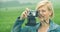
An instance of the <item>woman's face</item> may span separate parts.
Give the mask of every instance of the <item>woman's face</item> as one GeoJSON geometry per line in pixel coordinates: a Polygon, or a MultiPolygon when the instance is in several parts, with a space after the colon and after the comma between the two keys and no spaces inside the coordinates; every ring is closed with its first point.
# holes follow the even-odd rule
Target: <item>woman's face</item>
{"type": "Polygon", "coordinates": [[[49,19],[50,16],[49,15],[51,14],[48,10],[46,6],[44,6],[40,8],[38,12],[39,16],[39,17],[41,20],[46,19],[44,20],[49,19]]]}

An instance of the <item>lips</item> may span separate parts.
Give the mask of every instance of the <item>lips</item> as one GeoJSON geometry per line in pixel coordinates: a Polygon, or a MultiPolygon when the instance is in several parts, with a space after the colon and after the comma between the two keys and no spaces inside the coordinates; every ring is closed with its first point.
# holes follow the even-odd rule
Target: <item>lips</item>
{"type": "Polygon", "coordinates": [[[39,16],[40,18],[44,18],[44,16],[40,14],[39,16]]]}

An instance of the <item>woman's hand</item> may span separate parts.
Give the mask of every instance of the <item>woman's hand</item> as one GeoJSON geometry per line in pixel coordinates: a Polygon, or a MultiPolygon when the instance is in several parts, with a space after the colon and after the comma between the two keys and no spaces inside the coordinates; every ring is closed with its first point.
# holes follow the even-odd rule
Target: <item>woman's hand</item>
{"type": "Polygon", "coordinates": [[[20,19],[21,20],[27,18],[27,17],[29,10],[27,7],[26,10],[21,14],[20,19]]]}

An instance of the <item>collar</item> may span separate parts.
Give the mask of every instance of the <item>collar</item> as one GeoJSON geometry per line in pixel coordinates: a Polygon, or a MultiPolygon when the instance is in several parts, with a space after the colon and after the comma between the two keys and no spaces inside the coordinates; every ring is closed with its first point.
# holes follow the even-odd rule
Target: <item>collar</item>
{"type": "Polygon", "coordinates": [[[48,30],[49,31],[54,30],[59,26],[53,22],[54,21],[49,20],[50,22],[50,26],[48,30]]]}
{"type": "MultiPolygon", "coordinates": [[[[50,20],[49,19],[50,23],[49,22],[50,26],[48,30],[49,31],[54,30],[59,26],[52,21],[50,20]]],[[[41,25],[41,23],[39,23],[36,25],[37,29],[38,30],[41,25]]]]}

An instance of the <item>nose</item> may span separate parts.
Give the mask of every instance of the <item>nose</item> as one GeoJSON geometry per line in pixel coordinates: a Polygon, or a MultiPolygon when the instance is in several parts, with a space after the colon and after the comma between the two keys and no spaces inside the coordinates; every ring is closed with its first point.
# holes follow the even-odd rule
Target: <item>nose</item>
{"type": "Polygon", "coordinates": [[[39,14],[42,14],[41,10],[40,12],[39,10],[39,14]]]}

